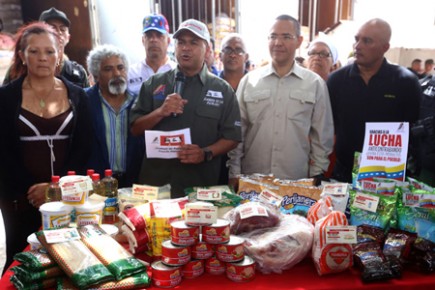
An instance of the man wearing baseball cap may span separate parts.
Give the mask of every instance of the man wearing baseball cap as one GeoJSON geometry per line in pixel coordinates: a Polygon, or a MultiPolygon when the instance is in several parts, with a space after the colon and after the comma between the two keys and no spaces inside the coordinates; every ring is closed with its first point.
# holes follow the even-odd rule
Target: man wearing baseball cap
{"type": "MultiPolygon", "coordinates": [[[[59,34],[63,50],[66,46],[69,42],[71,36],[69,29],[71,25],[71,22],[68,18],[65,13],[53,7],[42,12],[40,16],[39,21],[45,22],[53,27],[57,32],[59,34]]],[[[61,70],[60,74],[70,81],[79,86],[84,88],[89,86],[86,70],[81,65],[74,61],[68,59],[68,58],[63,51],[63,61],[61,65],[61,70]]]]}
{"type": "Polygon", "coordinates": [[[189,128],[192,144],[180,144],[177,158],[169,159],[144,157],[139,178],[139,183],[160,186],[170,183],[172,198],[185,196],[184,188],[195,186],[210,186],[218,184],[222,155],[235,148],[241,140],[240,113],[235,93],[228,83],[209,72],[205,62],[205,58],[210,49],[210,34],[205,24],[195,19],[190,19],[183,22],[174,35],[175,43],[175,54],[178,64],[176,68],[162,74],[157,74],[149,78],[142,87],[138,98],[131,111],[131,130],[134,135],[141,135],[147,130],[171,131],[189,128]],[[176,82],[178,88],[182,85],[183,89],[175,89],[176,82]]]}
{"type": "Polygon", "coordinates": [[[165,16],[158,14],[152,14],[146,16],[143,20],[142,43],[145,49],[145,59],[138,63],[133,64],[129,69],[128,78],[128,90],[132,95],[137,96],[141,87],[142,83],[155,73],[163,73],[176,67],[176,63],[169,58],[167,54],[168,46],[170,42],[169,31],[169,26],[165,16]]]}

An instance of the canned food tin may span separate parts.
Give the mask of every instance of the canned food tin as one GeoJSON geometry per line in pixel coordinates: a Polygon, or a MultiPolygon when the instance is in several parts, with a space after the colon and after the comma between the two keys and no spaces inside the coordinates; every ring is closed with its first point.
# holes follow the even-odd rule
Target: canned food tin
{"type": "Polygon", "coordinates": [[[220,244],[229,242],[230,236],[230,222],[226,220],[220,219],[219,218],[215,224],[202,226],[202,240],[208,243],[213,244],[220,244]]]}
{"type": "Polygon", "coordinates": [[[216,246],[216,256],[220,261],[227,262],[236,262],[244,259],[244,250],[243,245],[244,241],[242,238],[235,236],[231,235],[230,238],[229,242],[226,244],[221,244],[216,246]]]}
{"type": "Polygon", "coordinates": [[[151,264],[152,272],[152,277],[153,285],[157,287],[166,288],[171,288],[176,286],[181,283],[182,275],[180,267],[167,266],[160,261],[156,261],[151,264]]]}
{"type": "Polygon", "coordinates": [[[170,240],[167,240],[162,243],[162,262],[166,264],[166,265],[175,266],[183,265],[190,261],[191,257],[191,248],[188,246],[180,246],[172,244],[170,240]]]}
{"type": "Polygon", "coordinates": [[[176,221],[171,223],[171,240],[173,244],[180,245],[186,245],[188,246],[193,245],[199,241],[199,227],[192,226],[186,225],[185,221],[176,221]]]}
{"type": "Polygon", "coordinates": [[[250,257],[249,256],[245,256],[243,260],[238,262],[232,263],[227,263],[226,268],[226,276],[231,280],[237,282],[248,282],[253,280],[255,276],[255,264],[254,260],[250,257]]]}
{"type": "Polygon", "coordinates": [[[192,246],[192,248],[191,255],[193,259],[207,259],[213,256],[214,252],[213,247],[212,245],[205,242],[200,242],[192,246]]]}
{"type": "Polygon", "coordinates": [[[211,257],[206,260],[205,269],[206,272],[213,275],[220,275],[225,273],[225,263],[219,260],[215,257],[211,257]]]}
{"type": "Polygon", "coordinates": [[[201,276],[204,272],[204,261],[202,260],[191,260],[191,261],[184,265],[182,268],[183,277],[186,278],[190,279],[191,278],[195,278],[201,276]]]}

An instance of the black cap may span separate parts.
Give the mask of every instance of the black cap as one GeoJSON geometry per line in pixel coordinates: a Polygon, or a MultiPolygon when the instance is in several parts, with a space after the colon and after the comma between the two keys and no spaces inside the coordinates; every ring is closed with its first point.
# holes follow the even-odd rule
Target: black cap
{"type": "Polygon", "coordinates": [[[42,21],[47,22],[47,20],[54,19],[58,19],[62,21],[66,26],[70,27],[71,22],[70,21],[67,17],[65,13],[56,9],[53,7],[49,9],[42,12],[39,18],[39,21],[42,21]]]}

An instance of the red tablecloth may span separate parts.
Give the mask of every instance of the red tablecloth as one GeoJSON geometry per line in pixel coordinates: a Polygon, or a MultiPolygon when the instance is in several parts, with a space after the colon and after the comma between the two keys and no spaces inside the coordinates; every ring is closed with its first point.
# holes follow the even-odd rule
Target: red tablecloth
{"type": "MultiPolygon", "coordinates": [[[[269,290],[290,289],[306,290],[313,289],[353,289],[392,289],[396,290],[401,289],[435,289],[435,273],[428,275],[421,274],[408,270],[403,273],[402,279],[394,279],[389,281],[376,283],[363,284],[360,279],[360,274],[358,270],[354,269],[341,273],[332,275],[318,276],[314,266],[311,260],[307,259],[291,269],[286,271],[281,274],[273,274],[265,275],[257,272],[255,279],[251,282],[245,283],[236,283],[226,278],[226,275],[218,276],[207,274],[197,278],[188,280],[188,279],[183,280],[180,285],[173,289],[186,290],[190,289],[199,290],[220,290],[224,289],[237,290],[252,290],[265,289],[269,290]]],[[[13,272],[8,270],[0,281],[0,290],[10,290],[15,289],[8,281],[13,272]]],[[[152,286],[148,289],[162,289],[152,286]]]]}

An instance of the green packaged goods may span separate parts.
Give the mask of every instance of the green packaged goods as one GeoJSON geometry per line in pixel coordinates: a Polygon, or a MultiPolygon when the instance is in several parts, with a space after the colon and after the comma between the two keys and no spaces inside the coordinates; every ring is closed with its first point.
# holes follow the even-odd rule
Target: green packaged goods
{"type": "Polygon", "coordinates": [[[97,225],[93,224],[80,227],[78,230],[82,238],[83,243],[90,249],[115,277],[118,281],[128,276],[141,272],[146,271],[146,267],[128,251],[97,225]]]}
{"type": "Polygon", "coordinates": [[[24,266],[27,268],[33,269],[35,271],[41,270],[52,267],[56,265],[55,261],[45,252],[41,250],[32,250],[30,251],[18,253],[14,255],[14,260],[18,261],[19,262],[24,266]]]}
{"type": "Polygon", "coordinates": [[[49,253],[51,257],[55,260],[58,265],[73,282],[78,288],[86,288],[93,285],[113,280],[114,276],[110,272],[86,246],[80,239],[73,239],[56,243],[48,243],[44,232],[50,233],[48,232],[61,231],[59,230],[52,230],[50,231],[41,231],[37,233],[38,240],[49,253]]]}
{"type": "Polygon", "coordinates": [[[25,267],[20,265],[21,266],[16,266],[10,269],[14,272],[14,276],[24,283],[31,283],[35,281],[38,281],[63,275],[63,271],[57,266],[45,269],[41,271],[35,271],[34,269],[25,267]]]}
{"type": "Polygon", "coordinates": [[[56,285],[56,278],[51,278],[44,280],[27,283],[25,283],[17,278],[16,276],[11,276],[10,281],[15,287],[16,289],[21,290],[34,290],[45,289],[53,287],[56,285]]]}
{"type": "MultiPolygon", "coordinates": [[[[108,282],[97,285],[93,287],[88,288],[88,290],[106,290],[111,289],[115,290],[140,289],[147,288],[150,284],[151,280],[147,273],[143,272],[121,280],[117,281],[108,282]]],[[[79,289],[73,285],[69,279],[65,278],[61,278],[57,280],[57,290],[75,290],[79,289]]]]}
{"type": "Polygon", "coordinates": [[[397,195],[387,196],[364,192],[351,190],[350,193],[351,198],[350,209],[351,215],[349,224],[357,226],[365,224],[381,228],[385,230],[389,228],[391,223],[396,223],[392,220],[395,216],[397,195]]]}

